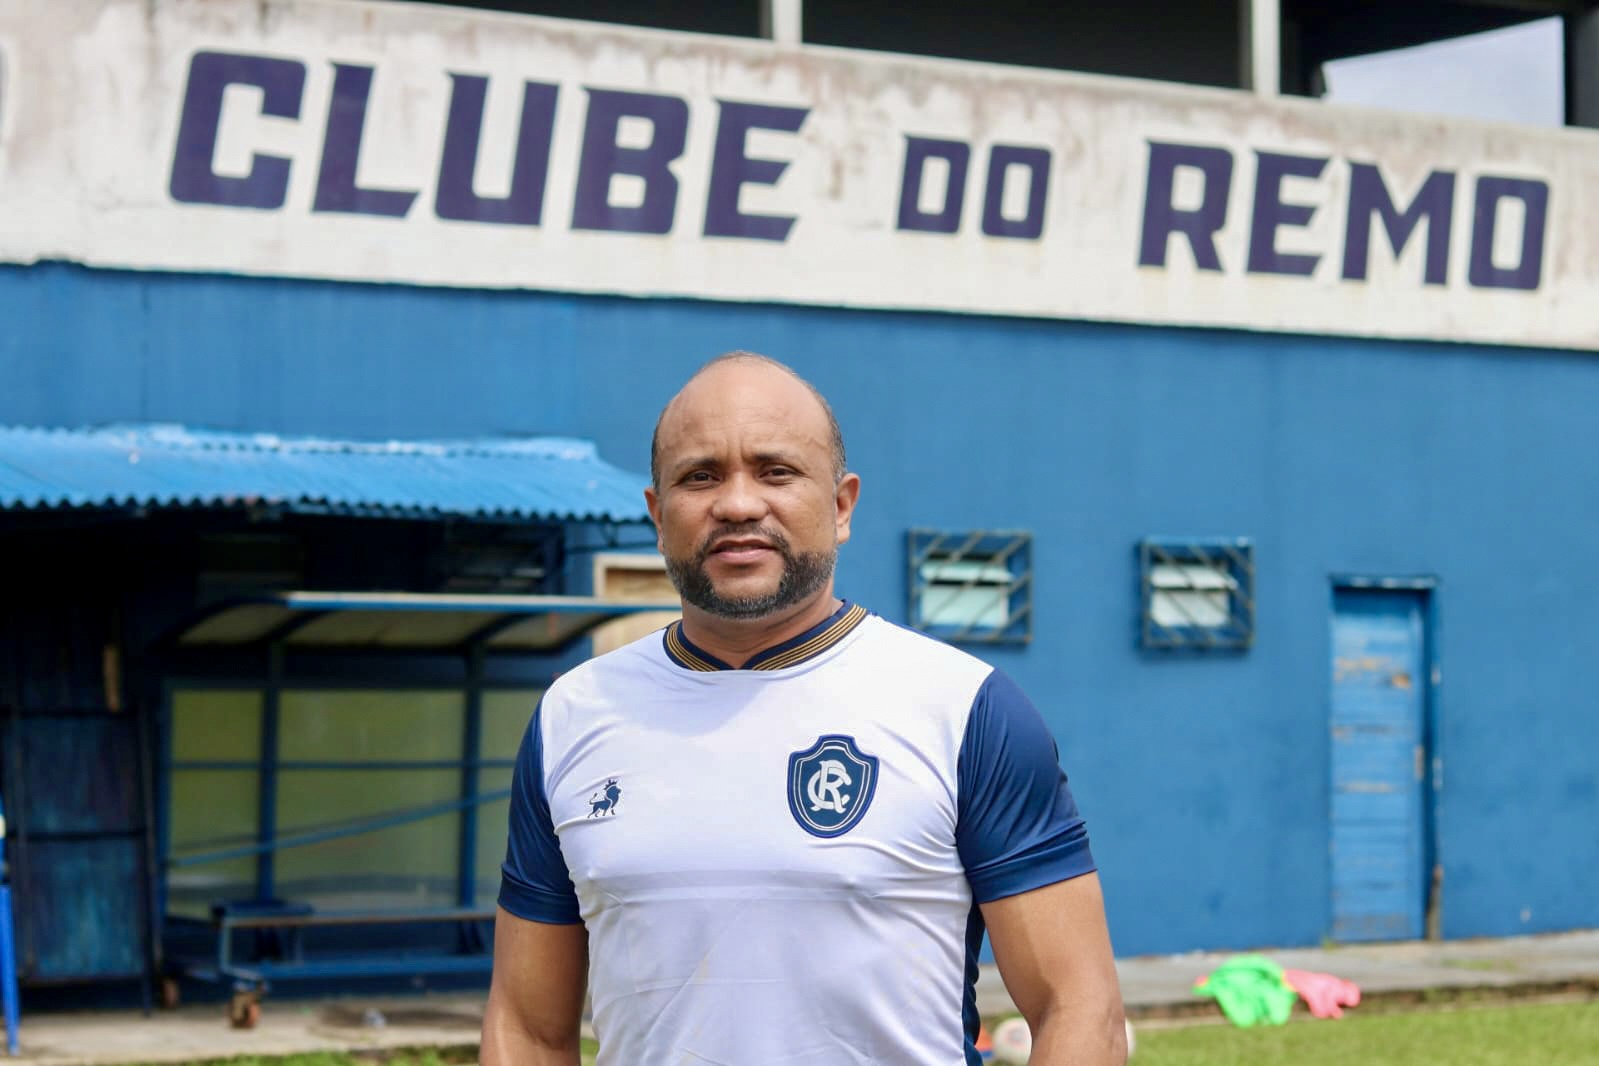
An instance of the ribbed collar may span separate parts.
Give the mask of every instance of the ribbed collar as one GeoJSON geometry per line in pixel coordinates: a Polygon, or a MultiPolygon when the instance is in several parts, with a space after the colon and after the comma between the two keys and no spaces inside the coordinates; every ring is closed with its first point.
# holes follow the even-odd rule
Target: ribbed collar
{"type": "Polygon", "coordinates": [[[693,645],[683,632],[681,622],[673,622],[663,632],[663,642],[667,656],[675,665],[691,671],[708,672],[740,670],[759,671],[778,670],[797,665],[819,656],[836,645],[870,614],[865,608],[845,601],[833,615],[798,635],[759,652],[741,667],[735,668],[693,645]]]}

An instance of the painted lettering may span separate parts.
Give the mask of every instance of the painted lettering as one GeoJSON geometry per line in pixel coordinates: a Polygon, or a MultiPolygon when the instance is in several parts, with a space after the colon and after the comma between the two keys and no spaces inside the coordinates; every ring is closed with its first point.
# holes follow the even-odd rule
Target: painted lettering
{"type": "Polygon", "coordinates": [[[1257,151],[1257,169],[1247,270],[1251,273],[1267,273],[1310,276],[1320,259],[1319,255],[1278,252],[1276,245],[1277,231],[1283,227],[1302,227],[1309,224],[1318,208],[1312,205],[1283,202],[1282,182],[1285,177],[1295,176],[1313,179],[1319,177],[1328,162],[1327,158],[1257,151]]]}
{"type": "Polygon", "coordinates": [[[1039,238],[1043,232],[1047,193],[1050,179],[1051,155],[1047,149],[1007,145],[995,145],[991,150],[987,175],[982,230],[987,236],[1034,240],[1039,238]],[[1007,172],[1013,167],[1025,169],[1028,175],[1028,198],[1025,212],[1018,220],[1003,216],[1003,194],[1007,172]]]}
{"type": "Polygon", "coordinates": [[[1421,222],[1427,222],[1427,245],[1424,276],[1426,285],[1446,285],[1456,175],[1448,171],[1432,171],[1403,213],[1395,205],[1378,167],[1372,164],[1354,163],[1351,167],[1349,200],[1342,277],[1348,280],[1365,280],[1368,275],[1369,247],[1374,217],[1380,218],[1395,255],[1399,255],[1421,222]]]}
{"type": "Polygon", "coordinates": [[[363,188],[357,184],[357,169],[366,120],[373,72],[373,67],[334,63],[335,78],[329,108],[321,161],[312,211],[318,212],[355,214],[402,218],[407,214],[418,193],[413,190],[363,188]]]}
{"type": "Polygon", "coordinates": [[[435,213],[442,219],[499,224],[538,226],[541,222],[558,93],[557,85],[525,81],[509,194],[503,197],[482,197],[474,190],[488,82],[486,77],[451,73],[452,91],[435,199],[435,213]]]}
{"type": "Polygon", "coordinates": [[[959,228],[971,151],[969,145],[961,141],[907,136],[898,215],[898,229],[905,231],[954,234],[959,228]],[[946,161],[948,172],[940,209],[934,211],[922,211],[919,201],[925,175],[926,163],[931,157],[946,161]]]}
{"type": "Polygon", "coordinates": [[[1470,285],[1481,288],[1500,288],[1533,291],[1540,286],[1549,194],[1549,185],[1544,181],[1490,176],[1482,176],[1476,184],[1473,218],[1473,231],[1468,278],[1470,285]],[[1498,225],[1500,203],[1508,199],[1518,199],[1524,206],[1517,263],[1509,268],[1496,266],[1493,259],[1494,243],[1498,225]]]}
{"type": "Polygon", "coordinates": [[[752,129],[765,129],[797,134],[809,114],[810,109],[724,101],[720,101],[720,113],[712,161],[703,233],[709,237],[732,237],[784,242],[794,224],[796,217],[745,213],[738,207],[741,190],[745,184],[775,185],[789,165],[789,161],[749,157],[746,153],[747,134],[752,129]]]}
{"type": "Polygon", "coordinates": [[[1199,269],[1220,272],[1222,267],[1216,247],[1216,235],[1226,223],[1233,166],[1233,154],[1225,148],[1150,141],[1150,153],[1147,176],[1139,262],[1141,266],[1166,266],[1170,239],[1175,234],[1186,236],[1199,269]],[[1173,202],[1177,171],[1185,167],[1198,171],[1204,181],[1198,208],[1180,209],[1173,202]]]}
{"type": "Polygon", "coordinates": [[[191,60],[169,183],[170,196],[178,202],[270,210],[281,208],[286,199],[291,159],[279,156],[254,153],[248,175],[228,178],[215,173],[215,156],[225,90],[230,85],[254,86],[262,91],[261,113],[266,116],[299,119],[306,74],[305,65],[295,60],[201,50],[191,60]]]}
{"type": "Polygon", "coordinates": [[[678,97],[657,94],[588,89],[589,103],[583,136],[572,221],[572,229],[661,234],[672,231],[679,184],[669,165],[681,155],[687,142],[688,104],[678,97]],[[611,201],[612,178],[620,174],[642,178],[645,190],[642,203],[633,207],[614,206],[611,201]],[[653,128],[650,145],[640,148],[622,148],[617,142],[621,119],[630,116],[647,119],[653,128]]]}

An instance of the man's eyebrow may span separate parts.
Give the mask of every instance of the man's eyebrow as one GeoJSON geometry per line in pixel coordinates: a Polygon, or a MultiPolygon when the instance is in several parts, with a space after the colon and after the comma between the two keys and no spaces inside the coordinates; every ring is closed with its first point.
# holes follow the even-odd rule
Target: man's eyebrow
{"type": "Polygon", "coordinates": [[[702,455],[683,459],[671,465],[670,472],[675,475],[692,470],[715,466],[717,462],[714,456],[702,455]]]}
{"type": "MultiPolygon", "coordinates": [[[[694,470],[712,468],[720,466],[720,460],[714,455],[701,455],[687,457],[672,464],[667,468],[670,475],[676,477],[694,470]]],[[[780,464],[802,468],[803,464],[796,453],[779,450],[766,450],[755,453],[750,457],[756,462],[763,464],[780,464]]]]}
{"type": "Polygon", "coordinates": [[[791,453],[780,451],[765,451],[756,453],[752,456],[758,463],[779,463],[796,466],[800,465],[799,460],[791,453]]]}

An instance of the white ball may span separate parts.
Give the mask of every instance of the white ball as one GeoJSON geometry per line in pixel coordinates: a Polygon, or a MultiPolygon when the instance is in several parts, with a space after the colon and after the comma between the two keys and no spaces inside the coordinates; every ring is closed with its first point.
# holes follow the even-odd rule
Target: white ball
{"type": "Polygon", "coordinates": [[[1136,1040],[1134,1028],[1130,1020],[1124,1019],[1128,1057],[1131,1058],[1136,1049],[1136,1040]]]}
{"type": "Polygon", "coordinates": [[[1020,1065],[1028,1062],[1031,1053],[1032,1039],[1030,1031],[1025,1019],[1018,1017],[1012,1017],[1000,1022],[994,1029],[991,1035],[993,1046],[993,1057],[996,1062],[1020,1065]]]}

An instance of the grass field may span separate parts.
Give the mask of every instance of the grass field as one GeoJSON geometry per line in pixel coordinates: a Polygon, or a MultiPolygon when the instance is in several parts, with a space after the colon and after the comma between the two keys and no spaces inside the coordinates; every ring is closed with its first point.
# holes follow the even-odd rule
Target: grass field
{"type": "MultiPolygon", "coordinates": [[[[1577,1003],[1520,1005],[1360,1017],[1357,1011],[1340,1021],[1298,1021],[1282,1027],[1242,1030],[1220,1024],[1164,1029],[1141,1027],[1133,1066],[1592,1066],[1599,1061],[1599,1001],[1577,1003]]],[[[372,1056],[321,1054],[278,1059],[235,1059],[226,1066],[371,1066],[372,1056]]],[[[475,1061],[454,1056],[448,1059],[429,1054],[387,1059],[388,1066],[443,1066],[450,1062],[475,1061]]],[[[584,1066],[593,1064],[593,1045],[585,1045],[584,1066]]]]}
{"type": "Polygon", "coordinates": [[[1342,1020],[1302,1021],[1279,1027],[1241,1030],[1228,1026],[1197,1026],[1175,1029],[1140,1029],[1134,1062],[1139,1066],[1428,1066],[1590,1066],[1599,1061],[1599,1002],[1450,1010],[1427,1013],[1360,1016],[1356,1010],[1342,1020]]]}

